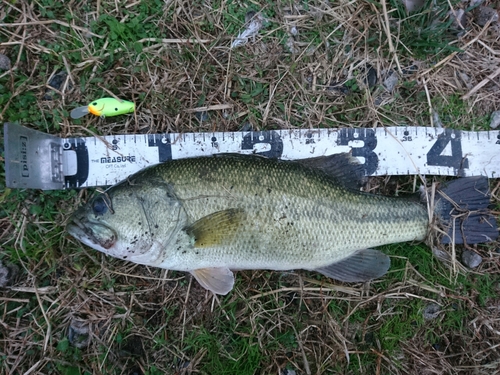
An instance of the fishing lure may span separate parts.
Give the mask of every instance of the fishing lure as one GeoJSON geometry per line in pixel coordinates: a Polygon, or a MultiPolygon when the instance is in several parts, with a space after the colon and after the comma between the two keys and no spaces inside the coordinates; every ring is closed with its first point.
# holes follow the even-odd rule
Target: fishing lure
{"type": "Polygon", "coordinates": [[[101,98],[90,103],[88,106],[84,106],[73,109],[70,114],[70,118],[77,119],[82,117],[89,113],[97,116],[104,117],[110,117],[124,114],[133,113],[135,110],[135,103],[129,101],[121,100],[113,98],[101,98]]]}

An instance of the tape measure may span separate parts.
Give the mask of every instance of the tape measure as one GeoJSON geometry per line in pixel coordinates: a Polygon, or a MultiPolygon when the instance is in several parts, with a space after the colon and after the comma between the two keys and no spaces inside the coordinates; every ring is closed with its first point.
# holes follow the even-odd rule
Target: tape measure
{"type": "Polygon", "coordinates": [[[12,188],[62,189],[112,185],[145,167],[174,159],[204,156],[221,153],[260,154],[267,157],[292,160],[323,156],[338,153],[350,152],[363,164],[366,176],[391,175],[412,175],[416,174],[454,176],[483,175],[492,178],[500,178],[500,130],[477,132],[438,128],[409,126],[368,129],[367,128],[315,129],[198,133],[184,133],[101,136],[78,138],[59,138],[15,124],[5,123],[4,129],[6,185],[12,188]]]}

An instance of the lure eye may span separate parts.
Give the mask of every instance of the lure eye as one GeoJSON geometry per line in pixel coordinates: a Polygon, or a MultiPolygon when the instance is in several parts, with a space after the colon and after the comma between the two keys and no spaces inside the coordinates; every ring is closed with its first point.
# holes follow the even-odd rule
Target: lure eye
{"type": "Polygon", "coordinates": [[[109,206],[108,202],[105,201],[103,197],[99,197],[94,200],[94,201],[92,205],[92,208],[95,215],[98,216],[104,215],[108,210],[109,206]]]}

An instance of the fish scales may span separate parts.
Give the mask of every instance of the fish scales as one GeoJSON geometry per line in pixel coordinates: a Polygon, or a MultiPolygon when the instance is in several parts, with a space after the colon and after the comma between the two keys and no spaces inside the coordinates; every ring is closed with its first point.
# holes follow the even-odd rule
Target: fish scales
{"type": "MultiPolygon", "coordinates": [[[[233,240],[222,248],[207,248],[201,253],[204,267],[217,262],[222,262],[230,268],[258,268],[287,269],[302,267],[315,268],[329,262],[340,260],[346,257],[346,253],[369,247],[391,243],[425,239],[429,219],[426,210],[418,202],[371,195],[346,189],[334,183],[331,178],[314,170],[305,168],[296,163],[283,163],[261,158],[235,158],[184,159],[165,164],[146,172],[141,178],[148,178],[148,173],[173,185],[176,196],[181,200],[191,222],[195,221],[212,213],[232,208],[242,208],[246,214],[246,219],[233,240]]],[[[199,261],[200,256],[193,250],[178,260],[178,267],[184,261],[182,268],[188,269],[193,261],[199,261]]]]}

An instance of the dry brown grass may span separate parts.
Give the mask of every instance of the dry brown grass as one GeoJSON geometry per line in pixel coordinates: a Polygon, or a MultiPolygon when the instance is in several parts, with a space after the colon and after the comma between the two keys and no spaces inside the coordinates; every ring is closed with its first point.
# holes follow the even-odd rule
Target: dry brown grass
{"type": "MultiPolygon", "coordinates": [[[[463,51],[443,54],[412,55],[394,13],[394,4],[383,0],[387,8],[361,1],[262,2],[165,0],[147,2],[154,11],[128,32],[125,44],[116,42],[101,17],[108,16],[123,24],[148,12],[139,1],[56,2],[47,0],[33,1],[0,1],[0,52],[9,56],[14,68],[0,74],[2,101],[0,117],[3,121],[18,120],[29,126],[63,136],[88,136],[92,134],[223,131],[238,130],[248,122],[255,129],[379,126],[405,124],[430,125],[435,110],[445,125],[470,130],[488,129],[487,116],[500,105],[500,32],[497,22],[481,27],[471,21],[462,37],[451,36],[449,42],[463,51]],[[137,102],[136,114],[109,120],[88,116],[77,122],[68,117],[70,109],[109,94],[137,102]],[[256,38],[243,47],[230,49],[231,43],[244,25],[243,17],[247,9],[261,10],[268,22],[256,38]],[[68,75],[51,100],[43,100],[52,77],[61,70],[68,75]],[[391,70],[402,74],[398,85],[390,94],[379,86],[391,70]],[[367,62],[377,71],[378,87],[366,88],[367,62]],[[152,24],[162,37],[153,40],[141,31],[152,24]],[[346,81],[360,88],[346,95],[337,88],[346,81]],[[294,26],[299,34],[290,39],[294,26]]],[[[386,278],[367,285],[344,285],[307,273],[238,272],[236,289],[226,298],[212,296],[185,275],[125,263],[83,248],[61,230],[69,212],[88,194],[49,196],[38,192],[14,193],[2,188],[0,200],[4,206],[0,218],[0,259],[18,262],[21,270],[12,285],[0,290],[0,372],[7,374],[217,374],[278,374],[287,367],[301,374],[495,374],[500,366],[499,256],[494,246],[474,248],[485,260],[479,268],[463,277],[430,257],[410,263],[413,252],[431,250],[408,245],[390,248],[395,266],[386,278]],[[67,340],[73,327],[88,331],[89,344],[78,349],[67,340]],[[422,321],[422,308],[431,301],[443,308],[433,321],[422,321]],[[43,213],[32,211],[35,205],[42,207],[43,213]]],[[[371,181],[372,189],[388,193],[412,189],[413,181],[388,178],[371,181]]],[[[492,182],[492,191],[498,215],[500,182],[492,182]]]]}

